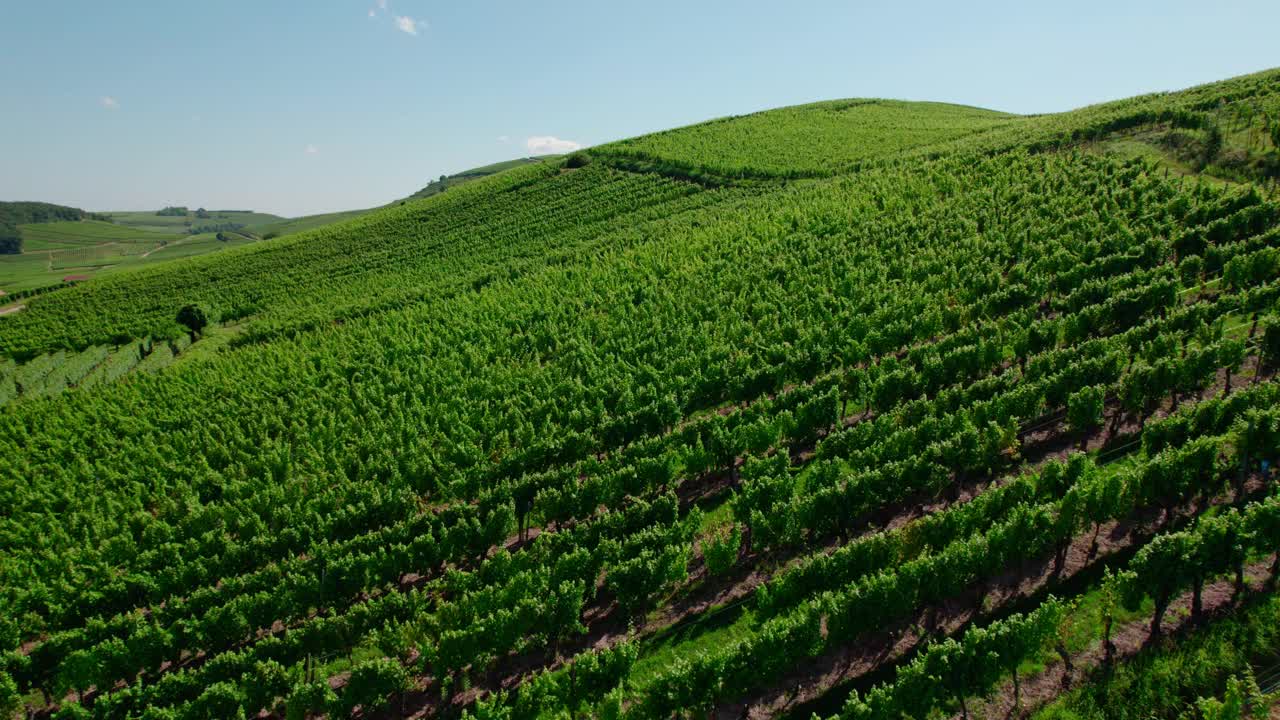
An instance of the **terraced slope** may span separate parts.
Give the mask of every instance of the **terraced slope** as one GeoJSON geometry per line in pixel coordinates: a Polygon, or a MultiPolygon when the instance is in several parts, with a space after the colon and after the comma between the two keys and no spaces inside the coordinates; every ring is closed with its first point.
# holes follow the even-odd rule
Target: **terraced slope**
{"type": "MultiPolygon", "coordinates": [[[[651,158],[604,147],[562,162],[531,165],[330,228],[54,292],[0,322],[1,382],[60,389],[112,339],[177,337],[176,308],[200,300],[236,324],[221,342],[167,368],[9,403],[0,417],[0,691],[32,709],[102,717],[411,716],[672,718],[676,716],[897,718],[959,713],[1015,675],[1084,652],[1102,639],[1089,607],[1141,624],[1149,636],[1172,635],[1175,601],[1247,572],[1268,577],[1280,538],[1274,467],[1280,455],[1280,283],[1280,208],[1262,174],[1228,180],[1170,172],[1156,159],[1106,153],[1119,132],[1183,132],[1200,142],[1277,93],[1276,71],[1204,87],[1039,118],[1011,118],[945,106],[873,102],[830,117],[807,125],[790,109],[748,119],[763,135],[758,159],[734,120],[637,142],[651,158]],[[800,124],[810,145],[786,172],[773,151],[800,124]],[[751,173],[709,159],[745,157],[751,173]]],[[[1262,576],[1212,606],[1222,616],[1275,602],[1262,576]]],[[[1217,617],[1189,603],[1197,624],[1217,617]]]]}

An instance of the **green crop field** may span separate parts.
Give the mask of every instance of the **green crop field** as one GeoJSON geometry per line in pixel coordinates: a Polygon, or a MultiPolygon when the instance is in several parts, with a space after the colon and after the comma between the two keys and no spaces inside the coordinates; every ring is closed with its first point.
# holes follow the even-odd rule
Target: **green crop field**
{"type": "MultiPolygon", "coordinates": [[[[728,118],[509,167],[429,195],[309,228],[306,218],[267,242],[183,236],[107,275],[33,296],[0,318],[0,708],[54,718],[432,717],[500,720],[724,718],[1199,718],[1247,702],[1259,718],[1277,699],[1268,680],[1280,653],[1280,377],[1280,123],[1280,69],[1039,117],[890,99],[825,102],[728,118]]],[[[111,264],[104,247],[133,247],[180,226],[115,212],[120,227],[85,221],[22,229],[56,263],[111,264]]]]}
{"type": "Polygon", "coordinates": [[[187,257],[254,242],[257,238],[250,235],[228,232],[220,242],[214,233],[189,234],[162,230],[159,226],[131,226],[95,220],[81,220],[18,225],[23,241],[23,253],[16,255],[0,255],[0,289],[10,293],[59,285],[69,275],[93,278],[103,273],[152,264],[179,257],[187,257]]]}
{"type": "Polygon", "coordinates": [[[225,210],[208,210],[205,218],[197,217],[193,209],[185,215],[157,215],[155,211],[110,211],[103,214],[110,216],[115,223],[135,228],[184,232],[190,227],[202,224],[230,222],[239,223],[248,226],[259,226],[282,221],[286,218],[270,214],[247,211],[225,210]]]}

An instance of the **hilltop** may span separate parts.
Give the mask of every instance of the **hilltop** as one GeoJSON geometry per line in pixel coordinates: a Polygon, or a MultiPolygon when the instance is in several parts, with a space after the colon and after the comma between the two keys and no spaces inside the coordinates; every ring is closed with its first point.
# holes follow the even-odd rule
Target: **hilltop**
{"type": "Polygon", "coordinates": [[[505,168],[437,192],[272,240],[118,273],[32,298],[26,310],[0,319],[0,478],[0,562],[0,707],[115,717],[348,716],[522,718],[821,717],[847,719],[954,716],[1024,706],[1044,717],[1182,716],[1204,698],[1244,693],[1257,661],[1280,652],[1273,560],[1280,544],[1275,462],[1280,456],[1280,69],[1051,115],[1021,116],[964,106],[879,99],[828,101],[715,120],[505,168]]]}

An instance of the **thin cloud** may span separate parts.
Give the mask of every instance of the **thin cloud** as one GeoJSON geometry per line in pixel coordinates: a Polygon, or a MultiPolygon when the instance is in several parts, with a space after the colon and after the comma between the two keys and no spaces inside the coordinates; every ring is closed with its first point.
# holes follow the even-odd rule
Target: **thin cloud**
{"type": "Polygon", "coordinates": [[[373,18],[376,16],[376,11],[372,8],[368,10],[368,17],[373,18]]]}
{"type": "Polygon", "coordinates": [[[502,143],[510,143],[510,137],[506,135],[501,135],[496,138],[497,142],[502,143]]]}
{"type": "Polygon", "coordinates": [[[415,21],[412,17],[406,16],[396,16],[395,21],[396,25],[401,31],[414,36],[418,35],[419,29],[425,29],[428,24],[424,21],[415,21]]]}
{"type": "Polygon", "coordinates": [[[529,151],[536,154],[561,154],[580,150],[583,146],[575,141],[562,139],[552,136],[532,136],[527,139],[526,144],[529,151]]]}
{"type": "Polygon", "coordinates": [[[103,96],[100,100],[101,106],[105,109],[114,111],[120,109],[120,104],[118,100],[111,96],[103,96]]]}
{"type": "Polygon", "coordinates": [[[320,152],[317,146],[313,144],[308,144],[304,149],[304,153],[308,155],[316,155],[320,152]]]}

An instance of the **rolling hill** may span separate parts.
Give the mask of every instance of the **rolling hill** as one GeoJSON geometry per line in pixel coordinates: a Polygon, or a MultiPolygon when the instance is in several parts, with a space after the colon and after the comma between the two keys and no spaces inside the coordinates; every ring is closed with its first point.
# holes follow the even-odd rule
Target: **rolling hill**
{"type": "Polygon", "coordinates": [[[160,263],[171,259],[196,255],[254,242],[260,239],[247,229],[190,233],[181,225],[154,223],[124,224],[99,220],[77,220],[18,225],[18,230],[23,241],[23,252],[18,255],[0,256],[0,287],[9,293],[24,291],[41,291],[59,287],[68,275],[82,281],[127,268],[160,263]]]}
{"type": "MultiPolygon", "coordinates": [[[[539,156],[541,157],[522,158],[469,169],[450,175],[441,176],[407,198],[389,203],[385,208],[403,204],[409,201],[429,197],[449,189],[511,169],[529,164],[554,160],[559,156],[539,156]]],[[[350,220],[382,208],[344,211],[306,216],[253,225],[253,230],[259,235],[267,239],[316,229],[328,225],[350,220]]]]}
{"type": "MultiPolygon", "coordinates": [[[[290,218],[252,211],[212,210],[199,218],[194,210],[176,214],[159,214],[153,211],[115,211],[93,215],[74,208],[64,208],[62,221],[5,225],[0,219],[0,244],[11,234],[14,245],[25,239],[25,253],[0,256],[0,292],[14,293],[41,291],[62,285],[66,276],[90,280],[108,272],[201,254],[298,233],[354,219],[375,209],[345,211],[290,218]],[[114,229],[107,227],[108,222],[121,227],[114,229]],[[87,217],[91,222],[76,224],[87,217]]],[[[545,156],[513,160],[466,170],[434,181],[408,198],[391,203],[387,207],[432,195],[512,168],[554,160],[559,156],[545,156]]],[[[41,203],[29,203],[48,208],[61,208],[41,203]]]]}
{"type": "Polygon", "coordinates": [[[556,155],[546,155],[533,157],[521,158],[474,168],[450,175],[445,175],[438,179],[431,182],[425,187],[411,195],[407,200],[412,200],[424,198],[443,192],[453,187],[509,170],[526,165],[553,161],[561,157],[556,155]]]}
{"type": "Polygon", "coordinates": [[[1280,547],[1280,320],[1279,69],[1207,85],[1034,117],[952,105],[864,99],[817,103],[716,120],[507,169],[442,191],[270,241],[122,272],[34,298],[0,323],[0,707],[101,718],[343,717],[610,718],[735,717],[912,718],[1008,714],[1016,704],[1045,718],[1180,717],[1202,697],[1230,698],[1280,650],[1275,556],[1280,547]],[[205,328],[183,326],[193,305],[215,321],[205,328]]]}

